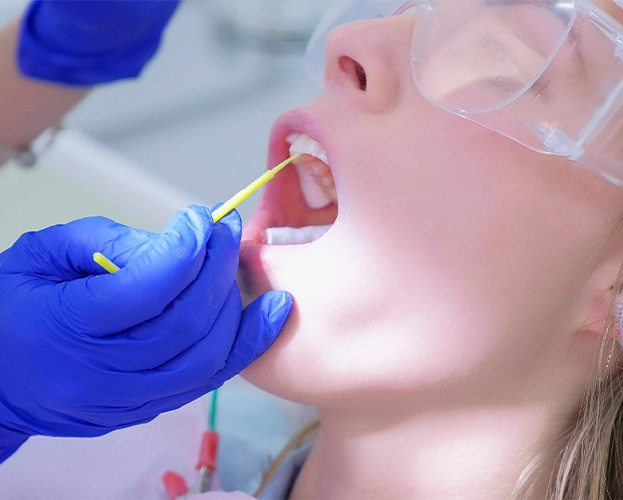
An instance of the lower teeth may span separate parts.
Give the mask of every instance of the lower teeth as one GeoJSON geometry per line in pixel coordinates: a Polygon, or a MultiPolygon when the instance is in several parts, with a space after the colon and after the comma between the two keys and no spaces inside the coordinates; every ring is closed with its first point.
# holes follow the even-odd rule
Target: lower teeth
{"type": "Polygon", "coordinates": [[[275,227],[267,228],[265,234],[266,244],[272,245],[302,244],[311,242],[323,236],[329,229],[333,225],[324,225],[320,226],[307,226],[298,228],[288,227],[275,227]]]}

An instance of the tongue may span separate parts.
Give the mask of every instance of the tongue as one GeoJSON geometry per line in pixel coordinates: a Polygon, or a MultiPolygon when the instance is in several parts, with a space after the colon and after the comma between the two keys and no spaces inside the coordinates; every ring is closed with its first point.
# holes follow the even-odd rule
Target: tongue
{"type": "Polygon", "coordinates": [[[333,225],[323,225],[321,226],[307,226],[299,228],[287,227],[275,227],[267,228],[265,233],[266,237],[266,244],[272,245],[302,244],[311,242],[323,236],[329,229],[333,225]]]}

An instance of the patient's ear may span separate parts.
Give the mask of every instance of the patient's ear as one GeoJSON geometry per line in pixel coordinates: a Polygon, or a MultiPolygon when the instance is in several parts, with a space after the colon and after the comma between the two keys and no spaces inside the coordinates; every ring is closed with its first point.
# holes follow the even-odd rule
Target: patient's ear
{"type": "MultiPolygon", "coordinates": [[[[621,318],[621,306],[623,306],[623,296],[621,285],[618,281],[623,262],[623,257],[616,256],[602,263],[591,276],[587,282],[584,306],[579,306],[584,309],[585,319],[580,328],[582,332],[600,335],[604,330],[606,323],[612,315],[618,315],[619,322],[621,318]]],[[[609,336],[615,335],[617,325],[613,325],[608,332],[609,336]]]]}

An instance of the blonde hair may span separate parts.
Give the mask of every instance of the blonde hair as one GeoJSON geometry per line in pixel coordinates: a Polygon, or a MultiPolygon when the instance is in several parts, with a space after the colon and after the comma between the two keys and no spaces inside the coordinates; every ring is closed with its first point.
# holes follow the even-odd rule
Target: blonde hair
{"type": "MultiPolygon", "coordinates": [[[[619,270],[615,284],[611,287],[607,316],[600,343],[591,384],[584,397],[577,419],[569,430],[565,432],[549,451],[549,455],[556,457],[555,449],[558,448],[556,465],[548,486],[548,497],[555,500],[572,499],[602,500],[623,499],[623,369],[618,363],[617,340],[613,332],[615,325],[617,308],[623,286],[623,265],[619,270]]],[[[530,498],[531,477],[537,473],[533,463],[527,467],[519,481],[515,497],[520,498],[530,498]]]]}
{"type": "MultiPolygon", "coordinates": [[[[606,323],[602,334],[591,384],[583,400],[577,420],[555,441],[550,449],[541,451],[526,467],[520,476],[513,492],[513,499],[535,499],[534,492],[543,464],[555,464],[547,485],[547,498],[555,500],[573,499],[594,500],[608,500],[623,499],[623,368],[615,364],[618,358],[614,353],[617,348],[615,336],[611,333],[614,328],[617,299],[623,288],[623,266],[621,266],[610,296],[606,323]]],[[[294,450],[314,439],[321,424],[317,418],[310,421],[291,438],[265,472],[260,485],[254,495],[260,496],[270,483],[287,456],[294,450]]]]}
{"type": "Polygon", "coordinates": [[[260,484],[254,494],[255,497],[259,497],[263,493],[274,477],[276,473],[286,458],[291,452],[309,442],[313,441],[320,426],[320,422],[316,417],[309,421],[291,438],[280,452],[275,458],[264,473],[260,484]]]}

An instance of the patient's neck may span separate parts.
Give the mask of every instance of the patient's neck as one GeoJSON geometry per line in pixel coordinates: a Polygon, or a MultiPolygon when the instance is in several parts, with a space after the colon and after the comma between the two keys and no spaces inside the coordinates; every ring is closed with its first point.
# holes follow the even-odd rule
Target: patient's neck
{"type": "MultiPolygon", "coordinates": [[[[395,498],[432,499],[465,498],[509,498],[522,471],[534,455],[534,450],[542,449],[553,442],[556,436],[568,426],[569,419],[552,418],[552,412],[535,404],[516,407],[463,408],[450,410],[407,412],[401,416],[394,414],[389,419],[370,412],[352,412],[320,411],[321,429],[311,453],[296,482],[290,498],[299,499],[321,498],[326,499],[395,498]]],[[[551,471],[551,464],[543,464],[540,468],[541,480],[530,496],[536,498],[545,498],[545,480],[551,471]]]]}

